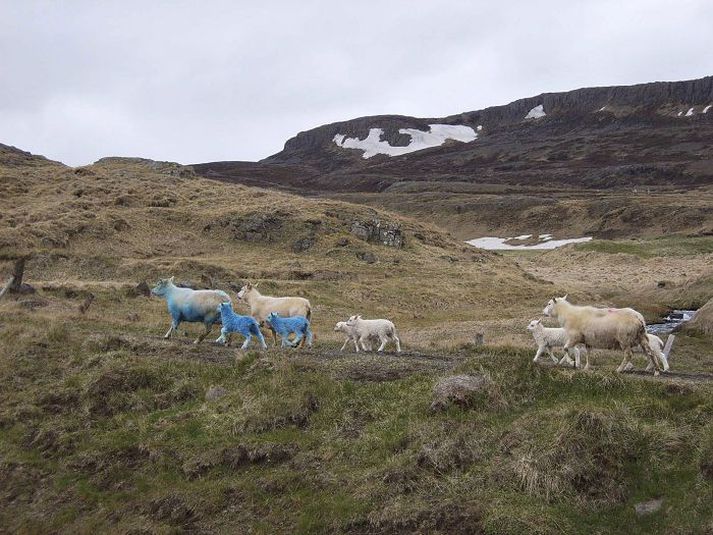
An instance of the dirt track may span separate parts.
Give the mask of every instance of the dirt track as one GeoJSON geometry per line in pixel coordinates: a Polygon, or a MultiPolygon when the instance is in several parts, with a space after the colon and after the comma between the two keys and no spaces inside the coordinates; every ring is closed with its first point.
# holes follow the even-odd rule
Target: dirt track
{"type": "MultiPolygon", "coordinates": [[[[341,351],[337,349],[321,349],[288,351],[271,348],[266,351],[260,351],[257,362],[269,367],[272,359],[285,358],[306,369],[327,368],[329,373],[336,378],[360,381],[387,381],[399,379],[417,373],[447,372],[453,369],[466,358],[466,354],[457,352],[443,353],[427,353],[416,351],[373,353],[341,351]]],[[[230,365],[238,359],[244,358],[251,353],[244,353],[235,346],[225,347],[208,342],[197,345],[193,344],[192,339],[178,337],[168,341],[156,336],[143,337],[103,335],[94,335],[86,341],[95,349],[103,351],[125,350],[140,356],[199,361],[222,365],[230,365]]],[[[673,370],[657,376],[642,370],[625,371],[625,375],[634,378],[676,383],[701,384],[713,383],[713,373],[679,371],[673,370]]],[[[610,373],[610,369],[599,369],[584,373],[610,373]]],[[[556,367],[548,362],[542,362],[537,365],[552,368],[556,367]]]]}

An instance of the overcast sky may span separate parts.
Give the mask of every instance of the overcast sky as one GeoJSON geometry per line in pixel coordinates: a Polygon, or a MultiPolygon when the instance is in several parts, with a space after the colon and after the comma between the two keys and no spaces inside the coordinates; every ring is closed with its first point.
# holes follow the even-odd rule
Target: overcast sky
{"type": "Polygon", "coordinates": [[[279,151],[290,136],[318,125],[360,116],[391,113],[436,117],[500,104],[544,92],[595,86],[696,78],[713,74],[713,4],[710,0],[510,1],[355,0],[350,2],[295,0],[161,2],[155,1],[62,1],[0,0],[0,142],[78,166],[108,155],[137,156],[188,163],[222,160],[257,160],[279,151]]]}

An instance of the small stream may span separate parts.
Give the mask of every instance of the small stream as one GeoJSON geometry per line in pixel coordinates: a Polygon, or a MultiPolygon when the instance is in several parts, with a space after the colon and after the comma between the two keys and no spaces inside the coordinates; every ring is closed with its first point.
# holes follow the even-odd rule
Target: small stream
{"type": "Polygon", "coordinates": [[[646,328],[648,333],[654,334],[660,336],[669,334],[680,325],[689,321],[695,316],[696,310],[674,310],[663,318],[664,322],[649,324],[646,328]]]}

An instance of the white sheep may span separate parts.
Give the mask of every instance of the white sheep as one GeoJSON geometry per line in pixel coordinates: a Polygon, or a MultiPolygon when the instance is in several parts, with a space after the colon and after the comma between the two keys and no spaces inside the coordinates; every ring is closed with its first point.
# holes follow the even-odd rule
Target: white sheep
{"type": "Polygon", "coordinates": [[[541,320],[533,320],[527,325],[527,330],[532,334],[534,339],[538,346],[533,362],[537,362],[542,353],[546,351],[552,360],[556,363],[560,362],[552,352],[552,348],[559,347],[564,347],[567,341],[567,334],[565,328],[552,328],[543,326],[541,320]]]}
{"type": "MultiPolygon", "coordinates": [[[[631,351],[639,345],[648,357],[654,370],[654,375],[658,375],[660,367],[656,354],[650,346],[645,329],[645,322],[641,314],[630,308],[617,309],[613,308],[599,308],[588,306],[577,306],[568,302],[566,296],[561,298],[554,298],[549,301],[543,311],[543,315],[555,317],[565,329],[567,333],[567,341],[564,347],[566,352],[580,344],[584,344],[587,351],[586,356],[587,360],[585,370],[589,368],[589,352],[590,348],[613,349],[619,349],[625,352],[624,359],[616,371],[622,373],[633,356],[631,351]]],[[[579,367],[579,354],[576,353],[575,365],[579,367]]]]}
{"type": "MultiPolygon", "coordinates": [[[[277,312],[281,317],[303,316],[311,321],[311,307],[310,303],[307,299],[300,297],[278,297],[264,296],[258,291],[256,286],[248,282],[241,289],[237,295],[238,299],[246,302],[250,308],[250,314],[261,324],[265,321],[268,315],[272,312],[277,312]]],[[[277,335],[271,327],[273,334],[273,340],[276,345],[277,342],[277,335]]]]}
{"type": "Polygon", "coordinates": [[[381,352],[391,339],[396,345],[397,352],[401,352],[400,341],[396,333],[395,325],[391,321],[384,319],[376,319],[368,320],[362,319],[361,315],[350,316],[345,325],[352,329],[358,341],[361,345],[364,351],[368,351],[372,348],[367,349],[367,342],[370,337],[378,337],[381,343],[377,351],[381,352]]]}

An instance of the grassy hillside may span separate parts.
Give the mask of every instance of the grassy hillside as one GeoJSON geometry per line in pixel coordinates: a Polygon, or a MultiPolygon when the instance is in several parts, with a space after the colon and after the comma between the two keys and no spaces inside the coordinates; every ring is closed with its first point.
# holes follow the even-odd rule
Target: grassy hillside
{"type": "MultiPolygon", "coordinates": [[[[649,381],[607,373],[583,373],[530,365],[530,350],[474,348],[427,356],[417,353],[381,356],[342,355],[325,349],[288,356],[280,352],[248,353],[235,360],[235,350],[177,341],[167,343],[148,333],[120,333],[116,319],[81,318],[48,312],[30,312],[16,302],[4,306],[0,340],[7,349],[0,358],[0,472],[2,479],[0,522],[7,532],[116,533],[236,533],[412,533],[707,533],[713,526],[713,428],[708,417],[713,407],[712,387],[649,381]],[[431,388],[438,377],[454,372],[484,374],[490,382],[466,407],[451,406],[444,412],[430,411],[431,388]],[[638,517],[634,504],[663,497],[662,511],[638,517]],[[211,387],[223,387],[225,395],[209,402],[204,396],[211,387]]],[[[124,304],[119,316],[132,309],[124,304]]]]}
{"type": "MultiPolygon", "coordinates": [[[[29,168],[0,166],[0,258],[12,258],[30,251],[34,255],[28,264],[28,276],[35,281],[90,284],[98,283],[131,284],[173,274],[180,280],[198,281],[203,276],[228,289],[247,279],[270,279],[265,291],[298,292],[314,298],[316,306],[330,310],[376,309],[409,318],[424,308],[437,308],[445,314],[463,315],[466,309],[481,304],[490,308],[530,296],[544,285],[525,278],[525,273],[504,258],[469,248],[435,227],[389,213],[340,202],[312,200],[248,187],[226,185],[195,177],[189,169],[172,164],[126,159],[107,159],[86,168],[70,169],[54,164],[29,168]],[[355,225],[373,225],[378,223],[396,228],[405,242],[403,247],[390,247],[364,240],[351,231],[355,225]]],[[[485,315],[494,316],[496,311],[484,310],[485,315]]]]}
{"type": "MultiPolygon", "coordinates": [[[[532,346],[524,327],[551,295],[571,291],[580,300],[618,301],[653,283],[662,272],[663,254],[571,248],[524,258],[477,251],[464,245],[437,227],[389,212],[337,201],[317,200],[204,180],[177,164],[112,158],[78,170],[12,153],[12,163],[0,152],[0,269],[28,253],[26,281],[36,287],[36,294],[5,297],[0,307],[0,531],[27,533],[586,533],[705,533],[713,530],[713,442],[710,338],[698,332],[680,336],[671,365],[683,374],[665,379],[612,373],[621,356],[597,353],[592,374],[531,364],[532,346]],[[166,276],[234,292],[246,280],[260,280],[264,293],[304,295],[312,301],[317,342],[312,351],[243,352],[182,336],[164,341],[168,318],[163,301],[136,295],[135,284],[166,276]],[[342,340],[331,330],[334,322],[356,312],[394,318],[406,350],[400,355],[338,353],[342,340]],[[462,405],[431,411],[432,387],[439,378],[456,373],[483,375],[483,389],[462,405]],[[361,238],[377,221],[397,235],[395,248],[361,238]],[[635,511],[636,503],[663,498],[661,510],[641,517],[635,511]],[[96,299],[84,314],[78,308],[90,292],[96,299]],[[486,346],[471,345],[475,333],[485,333],[486,346]]],[[[675,242],[668,262],[679,262],[697,282],[671,281],[671,292],[680,287],[701,297],[707,290],[708,245],[697,241],[684,256],[675,242]]]]}

